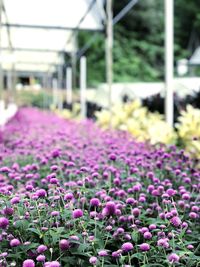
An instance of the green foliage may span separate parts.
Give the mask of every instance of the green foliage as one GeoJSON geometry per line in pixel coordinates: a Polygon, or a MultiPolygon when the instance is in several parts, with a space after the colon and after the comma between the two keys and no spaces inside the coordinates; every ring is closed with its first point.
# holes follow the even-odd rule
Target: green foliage
{"type": "MultiPolygon", "coordinates": [[[[164,79],[164,1],[156,0],[144,0],[138,2],[131,10],[114,28],[114,47],[113,51],[114,69],[114,82],[151,81],[158,81],[164,79]]],[[[200,32],[200,16],[197,11],[200,6],[200,2],[196,0],[189,2],[185,0],[174,0],[175,24],[175,45],[174,49],[175,57],[175,62],[181,58],[187,58],[191,56],[192,50],[196,48],[191,44],[189,48],[192,39],[191,35],[198,36],[200,32]]],[[[96,38],[89,49],[86,53],[88,61],[88,82],[89,86],[95,86],[100,82],[105,82],[106,77],[105,64],[105,35],[102,33],[96,33],[96,38]]],[[[84,46],[94,34],[90,32],[79,32],[79,47],[84,46]]],[[[120,1],[114,1],[114,16],[119,13],[129,0],[122,0],[120,1]]]]}
{"type": "Polygon", "coordinates": [[[42,92],[38,91],[34,92],[32,91],[28,91],[22,90],[17,93],[17,103],[21,106],[30,106],[42,108],[47,107],[48,104],[52,102],[52,98],[50,94],[46,92],[42,92]]]}

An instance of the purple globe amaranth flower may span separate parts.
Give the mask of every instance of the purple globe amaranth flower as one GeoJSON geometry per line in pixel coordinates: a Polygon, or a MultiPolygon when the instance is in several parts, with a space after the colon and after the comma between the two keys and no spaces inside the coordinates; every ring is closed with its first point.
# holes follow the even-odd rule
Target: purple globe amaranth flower
{"type": "Polygon", "coordinates": [[[171,224],[175,227],[179,227],[181,224],[181,219],[177,216],[174,217],[170,219],[171,224]]]}
{"type": "Polygon", "coordinates": [[[139,229],[139,232],[143,234],[146,232],[150,232],[149,231],[147,227],[141,227],[143,228],[139,229]]]}
{"type": "Polygon", "coordinates": [[[108,252],[105,250],[100,250],[98,253],[99,256],[102,257],[108,256],[108,252]]]}
{"type": "Polygon", "coordinates": [[[22,243],[17,239],[12,239],[10,242],[10,246],[12,247],[16,247],[20,245],[22,243]]]}
{"type": "Polygon", "coordinates": [[[152,234],[149,232],[145,232],[143,235],[145,239],[151,239],[152,238],[152,234]]]}
{"type": "Polygon", "coordinates": [[[143,244],[139,245],[141,251],[146,251],[150,250],[150,245],[147,243],[141,243],[143,244]]]}
{"type": "Polygon", "coordinates": [[[74,210],[72,215],[74,219],[79,218],[83,216],[83,211],[81,209],[78,209],[74,210]]]}
{"type": "Polygon", "coordinates": [[[46,258],[44,255],[38,255],[36,259],[38,262],[44,262],[46,258]]]}
{"type": "Polygon", "coordinates": [[[52,157],[55,158],[59,157],[60,155],[60,151],[57,149],[55,149],[55,150],[51,152],[52,157]]]}
{"type": "Polygon", "coordinates": [[[36,191],[36,194],[37,196],[42,198],[46,196],[47,194],[46,190],[42,189],[40,189],[36,191]]]}
{"type": "Polygon", "coordinates": [[[90,264],[95,265],[96,265],[98,260],[97,257],[92,256],[92,258],[91,256],[89,260],[90,264]]]}
{"type": "Polygon", "coordinates": [[[126,204],[133,205],[135,203],[135,199],[130,197],[131,198],[127,198],[126,200],[126,204]]]}
{"type": "Polygon", "coordinates": [[[6,173],[10,172],[10,169],[6,166],[4,166],[0,168],[0,172],[6,173]]]}
{"type": "Polygon", "coordinates": [[[7,218],[3,217],[1,217],[0,220],[0,228],[2,229],[6,229],[7,228],[9,224],[9,220],[7,218]]]}
{"type": "Polygon", "coordinates": [[[110,160],[115,161],[116,159],[116,155],[114,154],[110,154],[109,157],[110,160]]]}
{"type": "Polygon", "coordinates": [[[32,259],[28,259],[24,261],[22,267],[35,267],[35,263],[32,259]]]}
{"type": "Polygon", "coordinates": [[[52,211],[51,214],[51,216],[56,217],[60,215],[60,212],[58,211],[52,211]]]}
{"type": "Polygon", "coordinates": [[[166,192],[170,197],[175,195],[176,193],[176,191],[174,189],[170,188],[169,189],[168,188],[166,192]]]}
{"type": "Polygon", "coordinates": [[[132,239],[130,234],[126,234],[125,233],[124,238],[129,241],[130,240],[132,239]]]}
{"type": "Polygon", "coordinates": [[[60,267],[61,266],[59,262],[57,261],[54,261],[50,262],[46,262],[44,265],[44,267],[60,267]]]}
{"type": "Polygon", "coordinates": [[[189,215],[190,218],[193,219],[197,219],[198,218],[198,214],[194,212],[190,212],[189,215]]]}
{"type": "Polygon", "coordinates": [[[69,249],[70,245],[69,241],[65,239],[62,239],[61,241],[60,239],[59,246],[61,250],[65,250],[69,249]]]}
{"type": "Polygon", "coordinates": [[[190,250],[193,250],[194,248],[195,247],[191,244],[190,244],[186,247],[190,250]]]}
{"type": "Polygon", "coordinates": [[[120,250],[112,252],[112,257],[115,258],[119,258],[121,255],[122,251],[120,250]]]}
{"type": "Polygon", "coordinates": [[[70,236],[71,241],[72,240],[79,241],[79,237],[75,235],[71,235],[73,236],[70,236]]]}
{"type": "Polygon", "coordinates": [[[65,202],[66,201],[70,200],[71,201],[74,197],[73,193],[66,193],[64,197],[65,202]]]}
{"type": "Polygon", "coordinates": [[[39,245],[37,249],[37,251],[39,254],[43,253],[48,249],[47,246],[43,245],[39,245]]]}
{"type": "Polygon", "coordinates": [[[98,207],[100,204],[100,200],[97,198],[92,198],[90,201],[90,205],[94,207],[98,207]]]}
{"type": "Polygon", "coordinates": [[[133,186],[133,191],[135,192],[139,192],[140,191],[142,187],[141,184],[137,184],[133,186]]]}
{"type": "Polygon", "coordinates": [[[35,188],[31,185],[30,184],[26,185],[26,187],[25,187],[27,191],[31,191],[35,188]]]}
{"type": "Polygon", "coordinates": [[[116,233],[119,234],[119,235],[124,233],[124,229],[122,227],[118,227],[120,228],[117,228],[116,233]]]}
{"type": "Polygon", "coordinates": [[[137,217],[140,215],[140,209],[136,208],[135,207],[132,211],[132,214],[137,217]]]}
{"type": "Polygon", "coordinates": [[[200,208],[197,206],[192,206],[191,211],[194,212],[198,212],[200,208]]]}
{"type": "Polygon", "coordinates": [[[150,224],[152,225],[149,225],[149,230],[154,230],[158,227],[154,224],[150,224]]]}
{"type": "Polygon", "coordinates": [[[103,216],[111,216],[115,214],[116,210],[116,206],[115,202],[111,201],[108,201],[105,206],[105,207],[102,211],[103,216]]]}
{"type": "Polygon", "coordinates": [[[123,244],[121,248],[124,252],[128,252],[132,250],[133,248],[133,244],[129,242],[127,242],[123,244]]]}
{"type": "Polygon", "coordinates": [[[188,223],[187,222],[183,222],[181,226],[183,227],[181,228],[188,228],[188,223]]]}
{"type": "Polygon", "coordinates": [[[18,204],[20,202],[20,198],[17,196],[15,197],[13,197],[10,201],[11,204],[18,204]]]}
{"type": "Polygon", "coordinates": [[[162,238],[157,241],[157,245],[162,247],[165,248],[169,248],[169,246],[168,239],[166,238],[162,238]]]}
{"type": "Polygon", "coordinates": [[[5,207],[3,211],[4,215],[13,215],[14,211],[14,209],[10,207],[6,207],[6,209],[5,207]]]}
{"type": "Polygon", "coordinates": [[[107,231],[111,231],[112,230],[112,226],[110,225],[109,225],[104,229],[107,231]]]}
{"type": "Polygon", "coordinates": [[[169,255],[168,258],[169,262],[174,263],[175,262],[179,262],[180,258],[176,253],[173,253],[169,255]]]}
{"type": "Polygon", "coordinates": [[[50,184],[54,185],[58,185],[59,184],[59,180],[56,178],[51,178],[50,180],[50,184]]]}
{"type": "Polygon", "coordinates": [[[182,195],[182,199],[185,200],[189,200],[190,198],[190,194],[189,193],[185,193],[182,195]]]}

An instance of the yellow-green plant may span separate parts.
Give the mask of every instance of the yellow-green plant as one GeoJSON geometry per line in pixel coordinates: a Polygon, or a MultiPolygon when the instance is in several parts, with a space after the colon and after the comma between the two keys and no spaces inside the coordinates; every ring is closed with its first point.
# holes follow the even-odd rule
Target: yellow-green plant
{"type": "Polygon", "coordinates": [[[192,107],[191,105],[188,105],[185,111],[181,111],[181,114],[176,125],[176,127],[178,131],[178,136],[181,143],[189,153],[191,155],[195,157],[196,158],[200,158],[200,110],[192,107]]]}
{"type": "Polygon", "coordinates": [[[74,103],[72,106],[72,110],[66,109],[61,110],[57,109],[56,109],[52,106],[51,108],[57,115],[66,119],[75,119],[79,120],[80,118],[80,104],[78,103],[74,103]]]}
{"type": "Polygon", "coordinates": [[[173,128],[170,127],[165,121],[163,116],[157,113],[149,112],[147,108],[142,106],[140,100],[136,100],[130,103],[120,104],[114,105],[111,111],[105,110],[96,113],[98,126],[99,125],[104,128],[108,128],[110,124],[115,129],[125,130],[131,133],[137,140],[142,141],[149,141],[153,144],[160,143],[168,144],[172,144],[176,142],[177,136],[173,128]]]}

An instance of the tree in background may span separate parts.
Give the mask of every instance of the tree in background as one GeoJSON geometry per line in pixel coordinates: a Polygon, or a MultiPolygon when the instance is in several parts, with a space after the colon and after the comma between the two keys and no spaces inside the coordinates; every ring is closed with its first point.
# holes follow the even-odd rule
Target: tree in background
{"type": "MultiPolygon", "coordinates": [[[[120,82],[149,81],[158,81],[163,80],[164,76],[164,0],[140,0],[134,7],[114,28],[114,47],[113,51],[114,69],[114,82],[120,82]]],[[[199,0],[188,1],[184,0],[175,0],[175,52],[175,62],[180,58],[189,57],[199,43],[198,41],[200,33],[200,13],[197,12],[200,10],[200,4],[199,0]]],[[[88,64],[88,82],[89,86],[95,86],[101,82],[105,82],[105,33],[97,33],[95,40],[86,53],[88,64]]],[[[89,41],[91,37],[94,33],[88,32],[79,32],[79,48],[89,41]]],[[[119,13],[122,8],[130,1],[127,0],[114,0],[114,16],[119,13]]]]}

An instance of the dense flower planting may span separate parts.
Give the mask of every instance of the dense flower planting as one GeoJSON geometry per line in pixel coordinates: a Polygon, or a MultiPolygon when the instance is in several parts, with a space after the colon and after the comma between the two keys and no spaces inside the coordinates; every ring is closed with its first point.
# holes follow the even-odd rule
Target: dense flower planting
{"type": "Polygon", "coordinates": [[[200,264],[199,247],[199,190],[200,170],[195,169],[193,161],[191,160],[174,146],[166,147],[154,147],[144,143],[135,142],[126,132],[103,131],[88,121],[77,123],[61,119],[52,114],[32,109],[21,109],[9,123],[1,134],[0,143],[0,266],[46,267],[73,266],[125,266],[147,267],[154,266],[181,266],[196,267],[200,264]]]}

